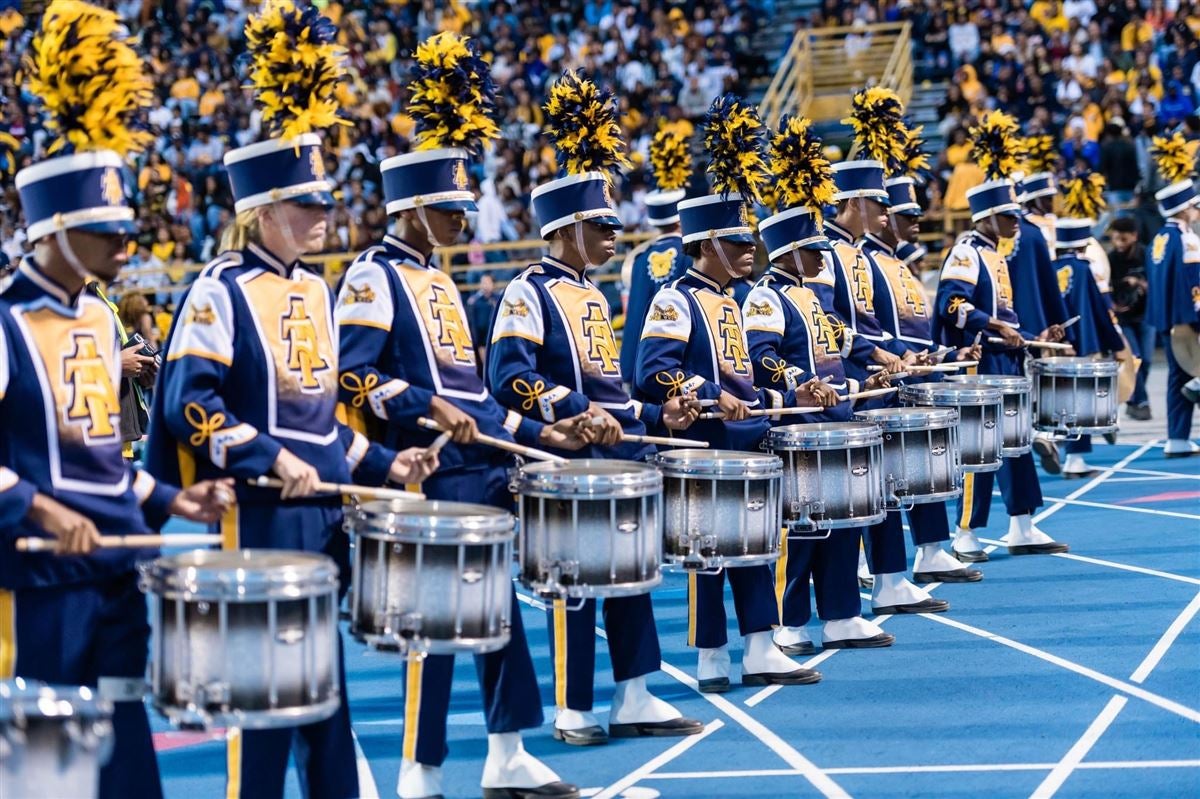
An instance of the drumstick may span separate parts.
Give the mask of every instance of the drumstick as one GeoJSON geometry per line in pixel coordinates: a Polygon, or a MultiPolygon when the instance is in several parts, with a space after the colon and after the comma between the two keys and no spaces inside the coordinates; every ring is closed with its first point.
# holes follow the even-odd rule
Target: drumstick
{"type": "Polygon", "coordinates": [[[885,395],[898,391],[899,387],[889,387],[860,391],[838,396],[839,401],[849,401],[859,399],[885,395]]]}
{"type": "Polygon", "coordinates": [[[682,438],[664,437],[647,435],[623,434],[622,441],[628,442],[660,445],[678,447],[707,448],[711,445],[705,441],[682,438]]]}
{"type": "Polygon", "coordinates": [[[973,341],[972,347],[979,345],[982,339],[983,331],[978,331],[973,341]]]}
{"type": "Polygon", "coordinates": [[[715,399],[699,399],[694,401],[698,407],[710,407],[718,404],[719,400],[715,399]]]}
{"type": "MultiPolygon", "coordinates": [[[[747,415],[753,417],[765,416],[788,415],[819,412],[825,410],[823,407],[809,406],[795,407],[775,409],[752,409],[747,411],[747,415]]],[[[721,412],[708,412],[700,415],[698,418],[702,420],[723,419],[727,417],[721,412]]]]}
{"type": "MultiPolygon", "coordinates": [[[[1058,342],[1039,341],[1031,340],[1023,340],[1023,345],[1027,347],[1034,347],[1043,349],[1062,350],[1067,350],[1072,348],[1070,344],[1058,342]]],[[[1005,344],[1004,340],[999,337],[988,337],[988,343],[993,344],[1005,344]]]]}
{"type": "MultiPolygon", "coordinates": [[[[495,448],[507,451],[533,459],[561,463],[568,463],[567,459],[552,454],[542,450],[486,435],[478,432],[475,438],[475,443],[491,446],[495,448]]],[[[442,426],[434,420],[422,417],[416,421],[422,427],[439,432],[446,432],[442,426]]]]}
{"type": "MultiPolygon", "coordinates": [[[[911,373],[934,372],[943,372],[956,371],[960,369],[973,367],[978,365],[978,361],[964,361],[960,362],[955,362],[939,364],[913,365],[906,367],[907,371],[911,373]]],[[[881,371],[885,368],[880,365],[870,365],[867,367],[869,371],[881,371]]]]}
{"type": "Polygon", "coordinates": [[[425,455],[428,456],[436,455],[451,439],[451,433],[447,432],[443,432],[434,440],[428,448],[426,448],[425,455]]]}
{"type": "Polygon", "coordinates": [[[1064,329],[1065,329],[1071,326],[1080,321],[1081,317],[1080,314],[1072,317],[1060,325],[1064,329]]]}
{"type": "MultiPolygon", "coordinates": [[[[148,548],[171,547],[201,547],[221,544],[223,536],[216,534],[174,534],[168,535],[135,534],[131,535],[105,535],[99,537],[98,548],[148,548]]],[[[16,539],[16,550],[24,552],[44,552],[56,550],[58,541],[54,539],[31,537],[24,537],[16,539]]]]}
{"type": "MultiPolygon", "coordinates": [[[[350,494],[357,495],[367,498],[384,499],[417,500],[424,499],[424,494],[400,489],[352,484],[319,482],[314,485],[317,492],[327,494],[350,494]]],[[[263,476],[246,481],[251,485],[262,488],[282,488],[284,483],[280,480],[263,476]]]]}

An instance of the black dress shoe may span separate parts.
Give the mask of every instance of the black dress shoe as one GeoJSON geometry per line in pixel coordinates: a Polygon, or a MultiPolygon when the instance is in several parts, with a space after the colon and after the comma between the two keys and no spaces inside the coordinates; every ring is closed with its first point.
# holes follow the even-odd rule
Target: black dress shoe
{"type": "Polygon", "coordinates": [[[803,668],[798,668],[787,672],[770,672],[742,675],[742,684],[749,686],[778,685],[797,685],[812,684],[820,681],[822,677],[821,673],[813,669],[803,668]]]}
{"type": "Polygon", "coordinates": [[[930,598],[914,603],[888,606],[874,607],[873,611],[875,615],[912,614],[927,613],[938,613],[947,611],[950,606],[948,601],[940,599],[930,598]]]}
{"type": "Polygon", "coordinates": [[[729,677],[719,677],[699,680],[699,691],[702,693],[723,693],[728,692],[731,688],[729,677]]]}
{"type": "Polygon", "coordinates": [[[870,576],[865,577],[861,576],[858,579],[859,587],[862,589],[869,589],[873,588],[874,584],[874,578],[870,576]]]}
{"type": "Polygon", "coordinates": [[[602,726],[594,725],[587,727],[569,730],[561,730],[556,727],[552,729],[554,739],[575,746],[589,746],[606,744],[609,738],[608,733],[602,726]]]}
{"type": "Polygon", "coordinates": [[[966,563],[980,563],[990,561],[990,556],[984,550],[977,550],[964,552],[953,550],[952,554],[958,561],[966,563]]]}
{"type": "Polygon", "coordinates": [[[783,654],[791,656],[803,656],[814,655],[816,652],[815,644],[811,641],[805,641],[796,644],[782,645],[776,644],[777,647],[783,654]]]}
{"type": "Polygon", "coordinates": [[[1142,421],[1146,421],[1152,418],[1150,406],[1139,406],[1127,405],[1125,415],[1130,419],[1142,421]]]}
{"type": "Polygon", "coordinates": [[[684,717],[658,722],[640,722],[617,724],[609,724],[609,736],[614,738],[685,736],[697,734],[703,731],[705,725],[698,720],[684,717]]]}
{"type": "Polygon", "coordinates": [[[1008,546],[1008,551],[1010,555],[1026,555],[1049,554],[1064,553],[1069,551],[1069,545],[1057,542],[1049,542],[1049,543],[1008,546]]]}
{"type": "Polygon", "coordinates": [[[1115,445],[1117,442],[1117,432],[1109,432],[1103,434],[1104,441],[1110,445],[1115,445]]]}
{"type": "Polygon", "coordinates": [[[930,583],[934,582],[945,583],[961,583],[978,582],[983,579],[983,573],[976,569],[961,568],[956,570],[935,572],[914,572],[914,581],[918,583],[930,583]]]}
{"type": "Polygon", "coordinates": [[[538,787],[526,788],[505,787],[501,788],[482,788],[482,799],[529,799],[533,797],[553,797],[553,799],[579,799],[580,793],[578,787],[572,784],[560,781],[555,781],[538,787]]]}
{"type": "Polygon", "coordinates": [[[824,642],[822,646],[825,649],[853,649],[880,648],[892,646],[895,640],[893,635],[886,633],[881,633],[871,637],[862,639],[848,639],[824,642]]]}
{"type": "Polygon", "coordinates": [[[1186,451],[1182,452],[1168,453],[1164,452],[1164,457],[1168,459],[1172,459],[1190,457],[1197,454],[1200,454],[1200,452],[1186,451]]]}
{"type": "Polygon", "coordinates": [[[1059,474],[1061,471],[1061,463],[1060,454],[1058,448],[1054,442],[1043,438],[1035,438],[1033,442],[1033,448],[1040,458],[1042,467],[1048,474],[1059,474]]]}

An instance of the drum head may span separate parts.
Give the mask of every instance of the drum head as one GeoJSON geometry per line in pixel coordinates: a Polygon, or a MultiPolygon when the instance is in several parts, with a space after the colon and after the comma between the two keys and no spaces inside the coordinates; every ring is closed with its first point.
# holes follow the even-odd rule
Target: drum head
{"type": "Polygon", "coordinates": [[[300,551],[243,549],[239,550],[196,550],[159,558],[143,567],[143,589],[162,595],[182,594],[190,597],[239,602],[252,602],[270,598],[297,598],[328,593],[331,587],[336,591],[338,570],[334,561],[324,554],[300,551]]]}
{"type": "Polygon", "coordinates": [[[414,542],[483,543],[511,539],[514,534],[514,516],[503,509],[477,504],[430,500],[383,500],[363,503],[347,513],[347,530],[357,535],[414,542]]]}
{"type": "Polygon", "coordinates": [[[1031,392],[1032,379],[1025,376],[1003,375],[981,375],[957,374],[946,376],[946,380],[958,384],[975,385],[985,387],[999,388],[1005,394],[1017,394],[1031,392]]]}
{"type": "Polygon", "coordinates": [[[612,459],[577,459],[563,463],[546,461],[526,464],[518,469],[514,482],[515,490],[522,495],[577,497],[586,497],[595,499],[646,496],[661,491],[662,481],[658,471],[645,463],[612,459]]]}
{"type": "Polygon", "coordinates": [[[26,718],[73,718],[88,721],[110,718],[113,710],[112,703],[98,697],[91,688],[76,686],[54,686],[38,681],[17,678],[0,681],[0,726],[24,726],[26,718]]]}
{"type": "Polygon", "coordinates": [[[1117,375],[1121,365],[1114,360],[1097,360],[1087,357],[1063,357],[1039,358],[1034,360],[1031,367],[1034,374],[1059,377],[1111,377],[1117,375]]]}
{"type": "Polygon", "coordinates": [[[882,443],[882,434],[875,424],[859,421],[827,422],[789,425],[772,428],[767,435],[767,446],[773,450],[820,450],[873,445],[882,443]]]}
{"type": "Polygon", "coordinates": [[[959,420],[959,414],[957,410],[950,408],[922,407],[895,407],[864,410],[855,413],[855,418],[877,424],[883,431],[890,432],[896,431],[937,429],[955,426],[959,420]]]}
{"type": "Polygon", "coordinates": [[[737,479],[762,479],[783,475],[782,459],[770,454],[728,450],[690,449],[677,449],[656,454],[655,461],[666,476],[677,477],[692,476],[737,479]]]}
{"type": "Polygon", "coordinates": [[[902,386],[900,393],[901,400],[912,405],[957,406],[966,406],[998,404],[1002,401],[1001,389],[984,386],[955,385],[942,382],[927,382],[902,386]]]}

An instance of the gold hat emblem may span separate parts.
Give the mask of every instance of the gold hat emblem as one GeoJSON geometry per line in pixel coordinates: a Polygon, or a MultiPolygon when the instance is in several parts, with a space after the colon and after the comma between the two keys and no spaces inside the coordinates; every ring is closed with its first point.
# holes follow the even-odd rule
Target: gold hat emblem
{"type": "Polygon", "coordinates": [[[315,180],[324,180],[326,177],[326,171],[324,162],[318,148],[314,147],[309,150],[309,164],[311,172],[315,180]]]}
{"type": "Polygon", "coordinates": [[[456,159],[452,172],[453,183],[458,190],[466,190],[469,184],[464,162],[456,159]]]}
{"type": "Polygon", "coordinates": [[[101,177],[101,189],[102,197],[107,204],[113,206],[123,205],[125,198],[124,188],[117,168],[110,167],[105,169],[101,177]]]}
{"type": "Polygon", "coordinates": [[[917,196],[915,190],[915,185],[911,183],[907,184],[909,201],[914,204],[918,203],[917,196]]]}
{"type": "Polygon", "coordinates": [[[750,225],[748,212],[746,204],[743,202],[738,205],[738,217],[741,226],[748,227],[750,225]]]}
{"type": "Polygon", "coordinates": [[[611,191],[611,186],[608,180],[606,179],[602,182],[603,188],[603,194],[605,203],[610,209],[615,208],[614,200],[611,191]]]}

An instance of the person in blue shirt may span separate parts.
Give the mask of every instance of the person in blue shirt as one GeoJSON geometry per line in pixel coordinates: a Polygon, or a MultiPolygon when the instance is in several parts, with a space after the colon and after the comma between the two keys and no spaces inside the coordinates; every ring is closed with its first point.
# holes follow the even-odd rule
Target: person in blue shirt
{"type": "MultiPolygon", "coordinates": [[[[1165,223],[1146,250],[1146,268],[1148,288],[1146,320],[1155,330],[1169,332],[1171,339],[1200,336],[1200,239],[1194,231],[1194,224],[1200,220],[1200,198],[1192,178],[1195,168],[1195,155],[1191,155],[1181,133],[1154,139],[1154,153],[1159,171],[1169,184],[1154,195],[1165,223]]],[[[1182,365],[1171,345],[1165,347],[1168,370],[1167,389],[1167,442],[1163,450],[1167,457],[1184,457],[1200,453],[1200,446],[1191,440],[1194,400],[1184,393],[1190,382],[1200,375],[1190,375],[1182,365]]],[[[1198,386],[1192,389],[1192,397],[1200,396],[1198,386]]]]}
{"type": "Polygon", "coordinates": [[[651,299],[658,289],[681,275],[688,265],[680,233],[678,202],[685,197],[684,188],[691,176],[691,158],[688,141],[676,132],[664,129],[656,133],[650,145],[650,159],[658,189],[646,195],[647,220],[656,230],[655,237],[637,246],[627,254],[622,267],[622,283],[626,290],[625,319],[621,345],[621,373],[624,383],[632,384],[635,370],[636,351],[651,299]]]}
{"type": "Polygon", "coordinates": [[[488,332],[499,301],[499,294],[496,290],[494,277],[489,273],[484,273],[480,276],[478,289],[466,299],[466,310],[471,335],[481,367],[486,358],[486,341],[488,332]]]}

